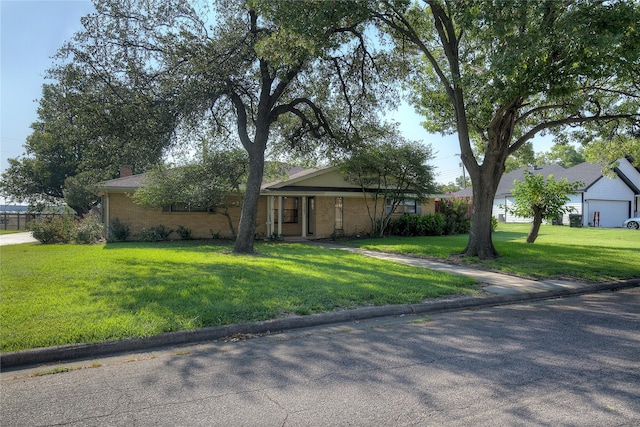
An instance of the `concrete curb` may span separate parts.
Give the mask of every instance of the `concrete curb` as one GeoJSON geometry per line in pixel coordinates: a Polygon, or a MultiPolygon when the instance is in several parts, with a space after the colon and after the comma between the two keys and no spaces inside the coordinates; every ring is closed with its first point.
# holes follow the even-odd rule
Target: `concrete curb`
{"type": "Polygon", "coordinates": [[[192,344],[220,339],[238,334],[258,334],[303,328],[384,317],[414,314],[433,314],[470,309],[474,309],[578,295],[631,288],[640,286],[640,278],[626,281],[609,282],[558,290],[475,297],[465,297],[435,300],[417,304],[393,305],[369,307],[303,316],[296,316],[253,323],[239,324],[168,333],[146,338],[138,338],[90,344],[67,345],[4,353],[0,357],[0,368],[5,369],[11,368],[16,369],[39,364],[46,364],[101,357],[122,353],[149,350],[168,346],[192,344]]]}

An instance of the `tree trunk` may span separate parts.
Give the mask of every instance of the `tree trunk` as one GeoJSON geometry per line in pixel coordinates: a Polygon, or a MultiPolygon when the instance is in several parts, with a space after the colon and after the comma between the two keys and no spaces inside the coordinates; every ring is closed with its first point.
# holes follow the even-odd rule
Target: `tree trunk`
{"type": "Polygon", "coordinates": [[[238,232],[233,252],[239,254],[254,254],[254,243],[256,227],[256,222],[260,193],[264,170],[264,152],[268,135],[268,128],[261,132],[257,130],[254,142],[254,144],[248,147],[248,151],[250,164],[244,199],[243,200],[238,232]]]}
{"type": "Polygon", "coordinates": [[[493,174],[479,174],[478,178],[474,179],[473,188],[473,211],[471,222],[470,233],[468,243],[462,254],[466,256],[477,257],[481,259],[492,259],[497,257],[498,253],[495,248],[492,241],[492,211],[494,198],[501,175],[501,172],[499,175],[493,174]]]}
{"type": "Polygon", "coordinates": [[[264,152],[257,156],[250,156],[250,169],[248,177],[245,196],[243,201],[238,232],[233,252],[235,253],[250,254],[254,253],[253,245],[255,236],[257,212],[264,168],[264,152]]]}
{"type": "MultiPolygon", "coordinates": [[[[468,133],[459,136],[463,160],[471,177],[473,186],[473,212],[470,231],[469,242],[462,254],[466,256],[478,257],[482,260],[495,258],[499,255],[492,242],[492,212],[496,191],[505,169],[505,163],[510,151],[514,151],[518,147],[510,147],[517,113],[522,101],[519,97],[497,110],[487,130],[485,142],[486,146],[482,166],[476,162],[469,143],[468,133]]],[[[460,106],[457,111],[462,111],[460,106]]]]}
{"type": "Polygon", "coordinates": [[[534,214],[532,226],[526,240],[527,243],[534,243],[538,236],[539,231],[542,221],[542,210],[534,208],[534,214]]]}

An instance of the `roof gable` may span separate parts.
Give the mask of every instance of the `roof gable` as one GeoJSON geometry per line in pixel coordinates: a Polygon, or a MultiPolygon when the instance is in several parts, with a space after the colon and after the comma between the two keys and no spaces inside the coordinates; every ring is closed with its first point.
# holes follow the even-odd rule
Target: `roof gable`
{"type": "Polygon", "coordinates": [[[360,187],[345,180],[336,167],[330,166],[329,167],[306,169],[290,175],[288,178],[265,184],[261,187],[262,191],[268,192],[286,189],[304,188],[309,189],[315,188],[324,190],[329,189],[343,190],[344,189],[360,189],[360,187]]]}

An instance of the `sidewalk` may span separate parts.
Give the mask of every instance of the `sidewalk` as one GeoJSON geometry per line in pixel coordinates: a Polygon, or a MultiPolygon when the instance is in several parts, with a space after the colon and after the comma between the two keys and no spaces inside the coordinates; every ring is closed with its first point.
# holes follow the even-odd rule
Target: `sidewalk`
{"type": "Polygon", "coordinates": [[[119,353],[125,353],[215,340],[239,334],[264,334],[338,323],[358,321],[382,317],[409,315],[427,315],[469,309],[473,309],[607,291],[612,291],[640,286],[640,278],[628,280],[593,284],[555,280],[534,280],[414,257],[371,251],[322,242],[307,241],[306,244],[338,250],[344,250],[394,262],[467,276],[477,279],[484,294],[477,296],[456,296],[439,298],[415,304],[376,306],[302,316],[294,316],[266,321],[167,333],[152,337],[131,339],[101,343],[70,345],[29,350],[1,354],[0,365],[2,369],[13,368],[17,369],[31,365],[44,364],[81,359],[89,359],[119,353]]]}

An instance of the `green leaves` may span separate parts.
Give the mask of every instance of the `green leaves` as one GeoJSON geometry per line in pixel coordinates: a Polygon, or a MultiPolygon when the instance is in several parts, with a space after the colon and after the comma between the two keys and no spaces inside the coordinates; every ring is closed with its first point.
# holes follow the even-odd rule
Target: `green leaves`
{"type": "Polygon", "coordinates": [[[508,209],[511,213],[520,217],[532,217],[538,214],[545,219],[552,219],[574,210],[565,204],[571,199],[567,196],[574,193],[583,183],[579,182],[569,183],[565,178],[557,182],[552,174],[545,179],[541,174],[534,174],[529,171],[524,171],[525,181],[514,181],[514,188],[512,192],[515,198],[515,207],[508,209]]]}

